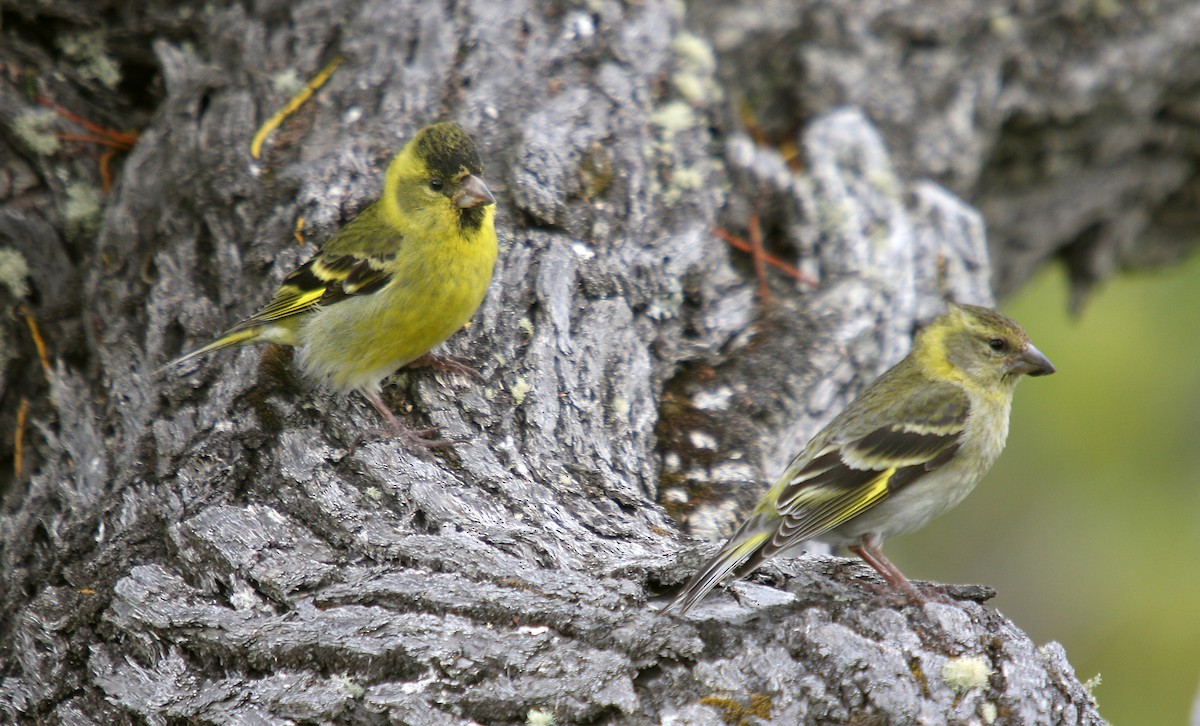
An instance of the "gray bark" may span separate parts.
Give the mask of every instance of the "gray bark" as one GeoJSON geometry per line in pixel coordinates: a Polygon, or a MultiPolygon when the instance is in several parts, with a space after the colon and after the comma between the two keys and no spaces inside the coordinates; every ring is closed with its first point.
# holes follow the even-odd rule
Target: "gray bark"
{"type": "Polygon", "coordinates": [[[1037,2],[1012,5],[961,1],[908,4],[869,0],[857,3],[762,1],[700,4],[692,21],[706,30],[721,53],[723,72],[769,134],[782,135],[835,103],[861,106],[883,130],[903,174],[928,175],[972,201],[987,218],[997,294],[1008,295],[1049,259],[1062,259],[1072,282],[1074,309],[1080,309],[1093,286],[1121,270],[1173,264],[1197,246],[1195,211],[1200,190],[1196,162],[1198,152],[1196,80],[1200,75],[1200,6],[1184,0],[1155,4],[1152,8],[1122,3],[1037,2]]]}
{"type": "MultiPolygon", "coordinates": [[[[52,366],[43,372],[23,317],[6,314],[0,358],[0,448],[5,504],[0,520],[0,712],[9,720],[77,723],[262,722],[522,723],[537,709],[570,723],[942,722],[1097,723],[1101,717],[1056,644],[1038,648],[1010,622],[981,604],[986,590],[959,587],[959,603],[900,607],[875,597],[862,564],[821,555],[769,567],[755,580],[715,594],[691,619],[654,617],[654,602],[689,575],[709,550],[679,536],[720,534],[804,440],[907,348],[913,329],[949,299],[988,304],[1056,255],[1065,257],[1081,291],[1118,268],[1175,257],[1195,239],[1170,233],[1195,179],[1192,94],[1198,19],[1184,3],[1159,4],[1159,18],[1071,16],[1065,4],[1006,16],[985,16],[965,2],[902,12],[858,2],[683,5],[665,2],[544,5],[312,0],[217,7],[50,2],[5,10],[0,81],[0,242],[28,265],[27,286],[0,284],[6,312],[23,301],[46,338],[52,366]],[[501,260],[484,308],[445,349],[477,360],[482,384],[424,370],[399,373],[388,395],[409,421],[463,440],[451,451],[429,455],[386,441],[351,446],[376,415],[356,397],[339,399],[296,380],[286,355],[255,348],[214,356],[169,379],[152,376],[156,365],[252,311],[310,250],[291,241],[296,217],[317,243],[378,193],[383,163],[415,128],[440,118],[456,118],[479,140],[500,205],[501,260]],[[29,89],[108,127],[142,129],[105,197],[91,146],[35,151],[29,89]],[[743,233],[752,212],[763,218],[768,247],[815,278],[815,287],[768,271],[774,303],[762,304],[749,260],[710,234],[715,224],[743,233]],[[289,94],[272,83],[290,71],[308,78],[336,53],[346,59],[327,86],[273,135],[261,162],[248,157],[250,136],[289,94]],[[754,142],[731,110],[746,101],[768,139],[798,142],[798,172],[771,145],[754,142]],[[11,476],[20,400],[29,400],[21,477],[11,476]],[[107,49],[79,52],[78,28],[92,28],[107,49]]],[[[49,131],[80,133],[60,118],[49,131]]]]}

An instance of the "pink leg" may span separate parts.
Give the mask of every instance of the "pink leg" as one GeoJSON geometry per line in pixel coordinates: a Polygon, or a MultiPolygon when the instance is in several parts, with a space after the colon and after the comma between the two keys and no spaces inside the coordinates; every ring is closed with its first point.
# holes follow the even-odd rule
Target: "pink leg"
{"type": "Polygon", "coordinates": [[[387,425],[386,429],[366,432],[368,437],[375,436],[400,439],[410,444],[418,445],[427,448],[444,448],[453,446],[454,441],[446,439],[425,437],[437,434],[437,428],[412,429],[402,424],[383,400],[378,391],[360,391],[365,399],[377,410],[387,425]]]}
{"type": "Polygon", "coordinates": [[[859,544],[849,546],[848,549],[855,553],[880,574],[892,589],[908,595],[918,601],[925,601],[924,597],[918,590],[883,553],[881,549],[882,541],[878,535],[870,534],[863,536],[859,544]]]}

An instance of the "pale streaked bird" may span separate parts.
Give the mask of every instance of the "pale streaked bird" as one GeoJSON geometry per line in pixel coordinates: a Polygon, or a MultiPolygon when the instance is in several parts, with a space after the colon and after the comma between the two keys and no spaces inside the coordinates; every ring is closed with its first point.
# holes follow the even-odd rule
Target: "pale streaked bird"
{"type": "Polygon", "coordinates": [[[878,572],[892,588],[920,601],[921,595],[880,549],[885,538],[914,531],[961,502],[987,472],[1005,447],[1013,394],[1020,377],[1052,374],[1056,369],[1015,322],[997,312],[977,306],[951,304],[948,312],[918,332],[910,354],[874,381],[804,447],[729,540],[663,610],[689,611],[725,577],[742,578],[768,559],[797,551],[804,541],[817,540],[851,549],[878,572]]]}

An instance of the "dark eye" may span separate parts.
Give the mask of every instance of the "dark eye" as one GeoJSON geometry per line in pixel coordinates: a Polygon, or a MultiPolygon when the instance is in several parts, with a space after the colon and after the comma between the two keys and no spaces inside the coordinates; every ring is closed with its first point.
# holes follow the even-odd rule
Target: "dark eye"
{"type": "Polygon", "coordinates": [[[442,179],[438,178],[432,178],[429,183],[431,189],[435,191],[440,191],[444,188],[444,183],[442,179]]]}
{"type": "Polygon", "coordinates": [[[1000,352],[1005,352],[1008,348],[1008,343],[1004,339],[998,338],[993,338],[988,341],[989,346],[993,351],[1000,352]]]}

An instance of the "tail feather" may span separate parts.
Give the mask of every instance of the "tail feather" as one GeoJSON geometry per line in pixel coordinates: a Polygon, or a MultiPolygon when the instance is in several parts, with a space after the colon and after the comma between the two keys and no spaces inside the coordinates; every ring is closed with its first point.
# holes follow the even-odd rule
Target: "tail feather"
{"type": "Polygon", "coordinates": [[[261,327],[235,329],[230,331],[213,341],[201,347],[191,351],[164,364],[155,371],[156,376],[170,368],[187,361],[222,349],[246,344],[258,341],[261,337],[261,327]]]}
{"type": "Polygon", "coordinates": [[[682,615],[694,608],[707,594],[714,587],[730,573],[740,569],[744,562],[753,556],[771,536],[771,530],[750,533],[743,537],[741,532],[737,533],[680,591],[660,613],[675,609],[682,615]]]}

